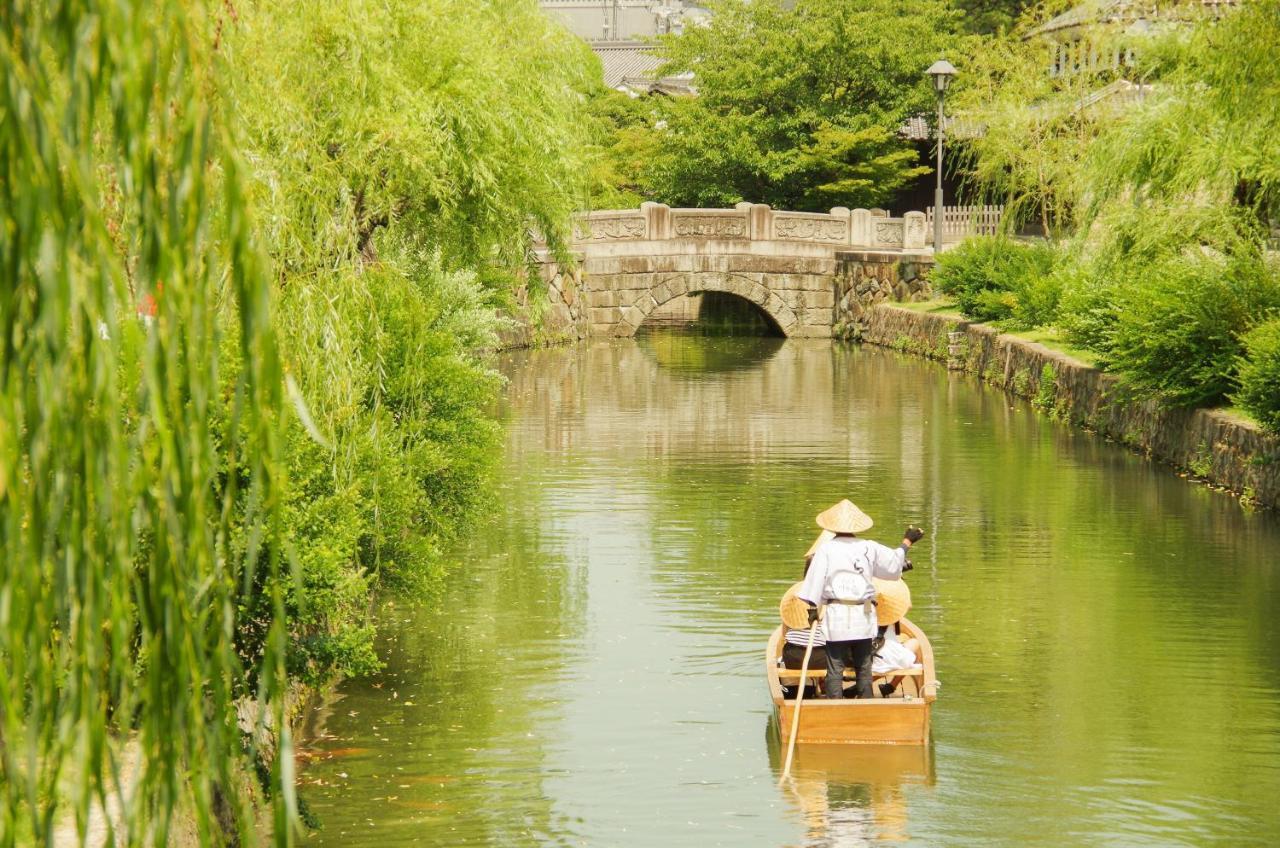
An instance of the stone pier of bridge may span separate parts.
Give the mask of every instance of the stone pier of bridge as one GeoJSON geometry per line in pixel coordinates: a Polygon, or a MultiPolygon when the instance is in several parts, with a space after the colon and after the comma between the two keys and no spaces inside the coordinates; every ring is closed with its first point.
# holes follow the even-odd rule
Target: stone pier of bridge
{"type": "Polygon", "coordinates": [[[572,312],[574,321],[594,335],[632,336],[652,313],[672,298],[706,292],[724,292],[755,303],[787,337],[857,337],[859,318],[870,305],[883,300],[901,301],[928,298],[927,269],[934,259],[926,243],[925,214],[913,211],[897,218],[878,210],[835,208],[828,213],[784,212],[761,204],[742,203],[731,209],[683,209],[647,202],[638,209],[602,211],[581,215],[575,220],[573,246],[578,268],[567,274],[548,258],[543,270],[554,304],[572,312]]]}

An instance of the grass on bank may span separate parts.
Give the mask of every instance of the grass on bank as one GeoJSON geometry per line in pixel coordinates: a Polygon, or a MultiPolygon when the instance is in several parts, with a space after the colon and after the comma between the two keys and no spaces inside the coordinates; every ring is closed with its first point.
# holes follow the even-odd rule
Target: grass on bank
{"type": "MultiPolygon", "coordinates": [[[[1072,345],[1064,338],[1061,329],[1050,327],[1042,327],[1029,330],[1009,330],[1000,326],[999,322],[990,322],[990,326],[996,327],[1006,334],[1028,341],[1040,344],[1047,348],[1071,357],[1091,367],[1098,367],[1099,358],[1096,354],[1089,351],[1072,345]]],[[[962,318],[966,318],[958,305],[954,300],[944,297],[936,297],[930,300],[908,303],[893,303],[895,307],[923,313],[962,318]]],[[[971,321],[971,323],[989,323],[987,322],[971,321]]]]}
{"type": "Polygon", "coordinates": [[[948,298],[935,298],[927,301],[895,303],[891,305],[896,307],[929,314],[935,314],[963,318],[964,316],[954,301],[948,298]]]}
{"type": "MultiPolygon", "coordinates": [[[[1094,353],[1071,344],[1060,329],[1052,327],[1042,327],[1029,330],[1001,330],[1005,334],[1040,345],[1073,358],[1093,368],[1099,368],[1099,357],[1094,353]]],[[[894,303],[893,306],[917,312],[962,318],[965,317],[954,301],[945,297],[936,297],[929,300],[909,303],[894,303]]],[[[1262,423],[1257,417],[1237,404],[1225,404],[1206,408],[1226,415],[1239,421],[1261,427],[1262,423]]],[[[999,323],[991,324],[999,329],[999,323]]]]}

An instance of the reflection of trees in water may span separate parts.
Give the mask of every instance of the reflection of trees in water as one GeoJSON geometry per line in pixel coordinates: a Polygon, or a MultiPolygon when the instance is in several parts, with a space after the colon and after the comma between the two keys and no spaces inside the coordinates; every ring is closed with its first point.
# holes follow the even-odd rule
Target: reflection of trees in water
{"type": "MultiPolygon", "coordinates": [[[[336,704],[325,729],[339,740],[328,745],[357,753],[309,768],[306,779],[324,778],[328,787],[303,790],[315,804],[325,828],[316,834],[322,843],[349,844],[352,830],[365,827],[366,818],[378,820],[378,832],[392,843],[439,842],[441,823],[447,819],[450,844],[498,845],[553,840],[573,827],[558,818],[545,788],[548,737],[538,732],[560,699],[566,665],[548,655],[561,641],[566,622],[580,622],[586,602],[583,570],[575,567],[574,545],[541,522],[540,489],[519,489],[510,480],[498,486],[499,509],[456,563],[444,596],[416,603],[398,598],[381,610],[385,670],[372,680],[345,683],[345,698],[336,704]],[[528,646],[547,645],[545,661],[528,646]],[[523,663],[510,663],[517,644],[523,663]],[[347,776],[363,794],[349,793],[347,776]]],[[[534,477],[545,453],[524,457],[526,471],[534,477]]]]}
{"type": "MultiPolygon", "coordinates": [[[[1161,468],[1025,410],[1026,405],[931,364],[883,350],[792,339],[757,364],[700,379],[664,366],[641,342],[623,340],[506,355],[508,439],[503,513],[459,571],[437,619],[417,618],[398,629],[402,648],[391,669],[409,678],[432,664],[433,707],[413,717],[415,742],[453,747],[449,767],[473,784],[449,784],[422,797],[454,804],[443,816],[462,815],[483,844],[522,842],[514,833],[572,833],[546,798],[504,798],[518,782],[482,787],[486,748],[511,741],[506,762],[537,771],[556,754],[542,751],[543,693],[565,689],[559,660],[487,676],[503,638],[563,645],[586,600],[579,544],[544,517],[539,482],[569,490],[575,474],[633,499],[628,542],[645,549],[643,576],[667,604],[662,615],[691,670],[758,674],[764,698],[761,654],[783,590],[800,575],[800,556],[815,534],[814,513],[846,495],[878,522],[869,536],[891,542],[909,518],[934,531],[914,556],[912,616],[933,639],[945,688],[934,712],[936,738],[945,742],[951,776],[946,803],[916,804],[932,779],[932,766],[891,768],[893,752],[869,764],[844,747],[840,770],[798,751],[796,816],[813,816],[810,845],[842,845],[935,832],[941,806],[954,840],[975,844],[1062,816],[1106,826],[1157,827],[1163,800],[1206,799],[1205,823],[1219,797],[1274,820],[1274,674],[1280,643],[1273,562],[1280,538],[1273,518],[1243,514],[1232,500],[1178,481],[1161,468]],[[1221,734],[1211,728],[1228,728],[1240,742],[1225,757],[1221,734]]],[[[363,710],[347,727],[386,720],[363,710]]],[[[554,794],[555,780],[538,776],[538,792],[554,794]]]]}
{"type": "Polygon", "coordinates": [[[727,335],[704,337],[677,330],[661,330],[641,334],[637,337],[640,347],[663,368],[677,374],[699,375],[709,373],[747,370],[756,368],[769,361],[783,346],[785,339],[780,336],[727,335]]]}

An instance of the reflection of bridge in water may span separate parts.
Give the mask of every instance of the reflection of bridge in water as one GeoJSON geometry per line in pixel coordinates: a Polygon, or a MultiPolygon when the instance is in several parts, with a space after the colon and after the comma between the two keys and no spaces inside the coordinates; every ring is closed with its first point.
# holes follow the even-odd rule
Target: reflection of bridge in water
{"type": "Polygon", "coordinates": [[[836,208],[829,213],[782,212],[760,204],[743,203],[732,209],[672,209],[662,204],[646,203],[636,210],[594,212],[577,219],[573,241],[582,263],[581,291],[591,331],[599,335],[629,336],[666,304],[685,295],[712,292],[729,294],[755,304],[785,336],[810,337],[839,336],[867,304],[884,299],[906,300],[924,293],[921,266],[932,262],[932,251],[925,246],[925,215],[913,211],[898,219],[869,210],[836,208]]]}

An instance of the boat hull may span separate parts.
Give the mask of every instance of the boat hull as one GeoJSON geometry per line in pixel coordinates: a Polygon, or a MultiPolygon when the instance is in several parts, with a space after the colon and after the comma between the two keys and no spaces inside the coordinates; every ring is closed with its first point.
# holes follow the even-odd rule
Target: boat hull
{"type": "MultiPolygon", "coordinates": [[[[922,700],[905,701],[901,703],[870,700],[850,700],[846,702],[806,700],[802,705],[796,743],[816,744],[925,745],[929,742],[930,720],[930,705],[922,700]]],[[[780,700],[774,704],[780,739],[784,746],[789,744],[795,701],[780,700]]]]}
{"type": "MultiPolygon", "coordinates": [[[[930,738],[930,706],[935,697],[937,683],[934,675],[932,650],[923,632],[903,618],[903,634],[917,639],[921,646],[922,667],[915,678],[900,685],[900,696],[885,698],[828,700],[811,696],[802,702],[796,736],[797,744],[928,745],[930,738]]],[[[770,639],[766,659],[766,670],[779,736],[784,746],[789,745],[796,701],[785,698],[780,673],[787,673],[778,667],[783,641],[783,629],[779,626],[770,639]]],[[[820,677],[812,681],[820,686],[820,677]]],[[[797,673],[791,672],[793,683],[797,673]]]]}

